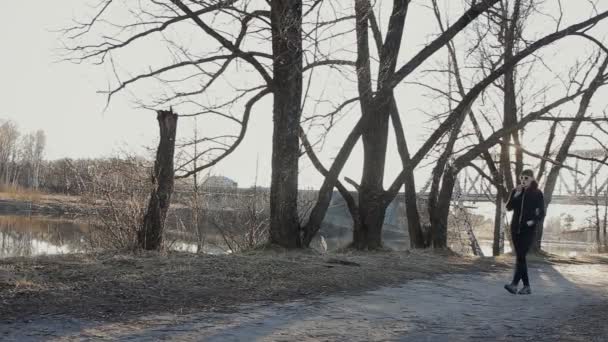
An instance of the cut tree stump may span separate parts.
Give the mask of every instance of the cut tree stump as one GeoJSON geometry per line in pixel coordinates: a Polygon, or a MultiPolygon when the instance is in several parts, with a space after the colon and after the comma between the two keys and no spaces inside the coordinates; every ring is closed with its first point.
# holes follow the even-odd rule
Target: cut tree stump
{"type": "Polygon", "coordinates": [[[157,111],[157,118],[160,130],[160,141],[158,146],[154,168],[151,175],[152,189],[149,201],[138,236],[138,242],[141,249],[148,250],[160,250],[162,247],[164,226],[167,213],[169,207],[174,185],[174,163],[175,141],[178,115],[171,110],[167,111],[157,111]]]}

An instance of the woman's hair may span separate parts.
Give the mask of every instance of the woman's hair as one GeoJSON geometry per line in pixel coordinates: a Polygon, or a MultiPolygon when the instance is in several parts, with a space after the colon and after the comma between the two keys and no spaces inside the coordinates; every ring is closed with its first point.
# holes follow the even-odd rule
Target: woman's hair
{"type": "Polygon", "coordinates": [[[534,176],[534,172],[530,169],[525,169],[527,170],[523,170],[521,174],[522,175],[531,177],[532,179],[536,178],[534,176]]]}

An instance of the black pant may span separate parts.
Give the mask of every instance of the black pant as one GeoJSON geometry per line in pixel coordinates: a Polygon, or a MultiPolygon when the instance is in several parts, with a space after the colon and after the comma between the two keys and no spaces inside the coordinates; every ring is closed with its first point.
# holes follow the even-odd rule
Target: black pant
{"type": "Polygon", "coordinates": [[[517,285],[521,279],[523,281],[524,286],[530,286],[528,275],[526,256],[533,242],[536,235],[535,229],[530,227],[521,227],[518,232],[512,232],[512,240],[514,249],[516,256],[516,266],[512,284],[517,285]]]}

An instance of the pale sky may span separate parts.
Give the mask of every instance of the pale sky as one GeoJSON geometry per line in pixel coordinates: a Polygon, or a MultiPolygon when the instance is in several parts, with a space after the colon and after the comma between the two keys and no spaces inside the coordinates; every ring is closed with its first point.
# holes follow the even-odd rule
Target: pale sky
{"type": "MultiPolygon", "coordinates": [[[[0,119],[10,119],[17,123],[22,133],[43,128],[47,135],[47,158],[52,159],[67,157],[76,158],[110,156],[124,150],[142,152],[144,146],[153,147],[157,138],[157,125],[154,112],[135,108],[129,96],[116,96],[109,107],[105,112],[105,96],[96,92],[107,88],[109,71],[88,64],[76,65],[65,62],[57,63],[56,49],[61,48],[57,34],[53,30],[65,27],[85,9],[85,0],[27,1],[11,0],[0,0],[0,119]]],[[[236,180],[242,186],[251,186],[254,180],[256,160],[260,163],[258,183],[268,185],[270,177],[270,151],[272,128],[270,95],[265,100],[258,105],[254,114],[256,119],[249,129],[245,140],[236,152],[211,171],[215,174],[223,174],[236,180]]],[[[401,111],[409,113],[405,122],[411,150],[415,150],[428,131],[429,125],[419,109],[432,102],[420,95],[421,90],[404,92],[400,90],[398,95],[401,111]]],[[[413,6],[407,19],[403,60],[422,47],[437,27],[428,10],[418,5],[413,6]]],[[[321,154],[327,166],[356,117],[356,112],[341,123],[321,154]]],[[[569,41],[560,43],[551,56],[556,61],[566,60],[591,45],[569,41]]],[[[566,0],[567,15],[564,26],[588,18],[590,8],[581,6],[582,0],[566,0]]],[[[322,179],[308,162],[303,160],[300,182],[301,187],[318,187],[322,179]]],[[[400,162],[395,149],[391,143],[387,168],[387,183],[391,182],[394,176],[400,169],[400,162]]],[[[343,174],[358,180],[360,172],[361,150],[357,149],[343,174]]],[[[190,121],[182,120],[178,129],[183,136],[193,131],[190,121]]],[[[144,51],[136,57],[143,69],[147,69],[146,55],[144,51]]],[[[601,109],[608,104],[605,91],[595,105],[601,109]]],[[[545,23],[533,24],[535,30],[542,31],[545,23]]],[[[427,177],[418,177],[418,186],[425,181],[427,177]]],[[[207,129],[212,130],[214,124],[208,124],[207,129]]],[[[604,7],[608,1],[601,1],[604,7]]],[[[204,121],[199,127],[206,127],[204,121]]]]}

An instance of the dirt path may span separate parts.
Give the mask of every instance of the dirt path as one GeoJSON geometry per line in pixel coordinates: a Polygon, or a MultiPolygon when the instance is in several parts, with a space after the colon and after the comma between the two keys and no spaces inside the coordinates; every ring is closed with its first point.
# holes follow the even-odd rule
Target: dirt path
{"type": "Polygon", "coordinates": [[[433,279],[411,281],[400,287],[382,289],[355,296],[333,296],[315,301],[296,301],[285,304],[244,306],[236,313],[226,314],[166,315],[133,319],[120,323],[108,323],[70,319],[66,317],[44,318],[29,322],[0,322],[0,341],[86,341],[109,340],[140,341],[474,341],[606,341],[608,333],[603,312],[608,313],[608,265],[557,265],[539,264],[531,266],[534,295],[528,296],[514,296],[501,289],[510,274],[503,272],[488,274],[454,274],[433,279]]]}

